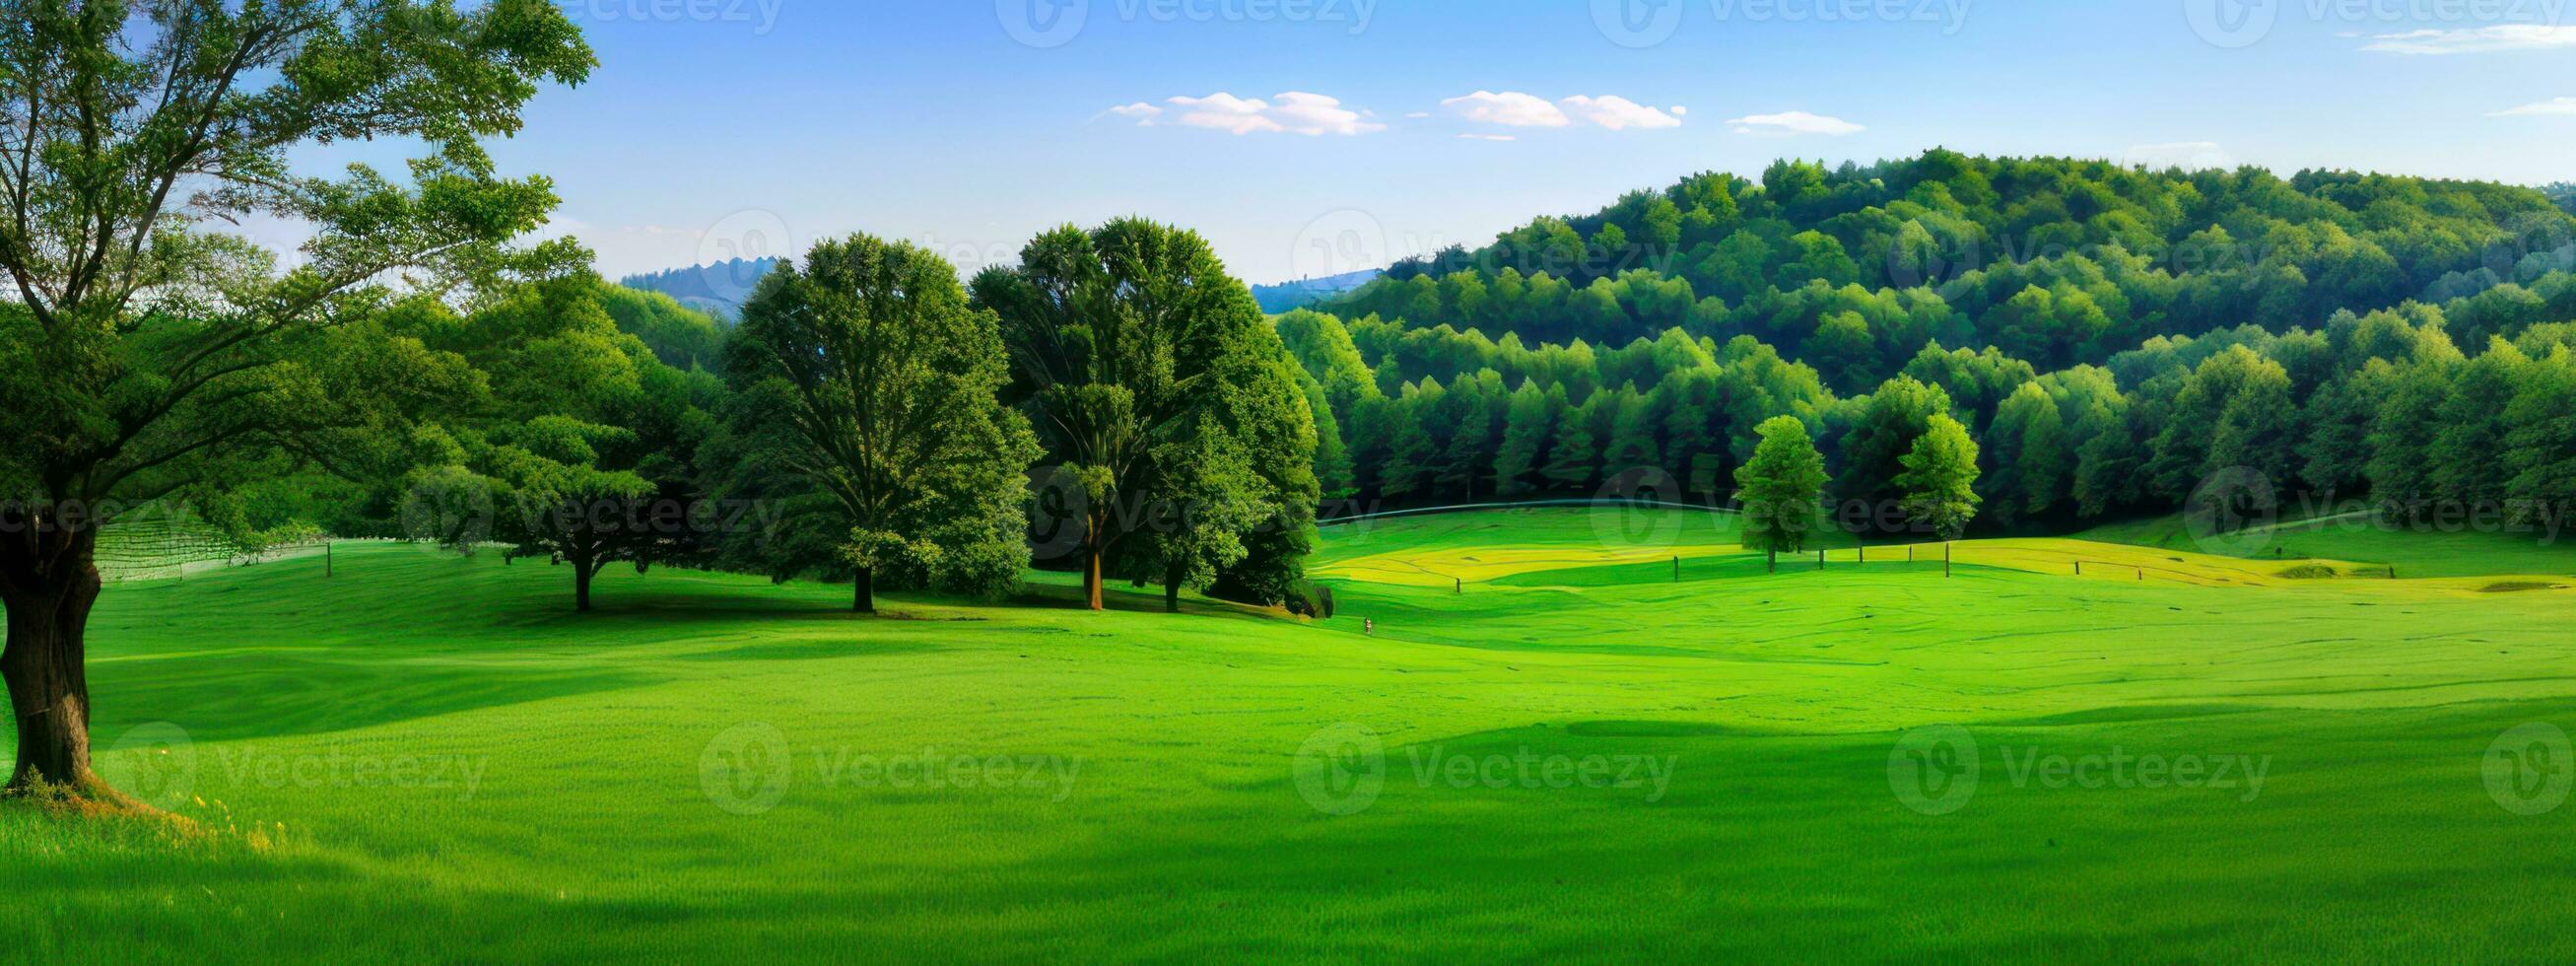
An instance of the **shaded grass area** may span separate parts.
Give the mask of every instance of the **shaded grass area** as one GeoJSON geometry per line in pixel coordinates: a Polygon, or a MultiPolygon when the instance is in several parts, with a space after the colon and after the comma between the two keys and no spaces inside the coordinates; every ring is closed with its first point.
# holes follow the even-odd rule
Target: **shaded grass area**
{"type": "Polygon", "coordinates": [[[1019,606],[896,596],[897,620],[846,615],[846,589],[677,572],[603,574],[597,615],[571,615],[568,571],[380,546],[342,554],[336,578],[303,560],[109,592],[93,633],[102,761],[131,774],[177,775],[157,747],[117,743],[177,727],[189,737],[180,810],[206,831],[182,838],[132,823],[61,824],[21,808],[0,809],[0,905],[26,926],[13,953],[73,961],[684,959],[747,954],[840,960],[1194,958],[2224,959],[2566,960],[2576,954],[2576,807],[2524,818],[2494,803],[2481,776],[2489,743],[2524,721],[2576,724],[2576,593],[2481,593],[2431,582],[2327,580],[2225,587],[1929,563],[1766,570],[1713,528],[1676,582],[1669,561],[1582,562],[1666,545],[1599,535],[1582,511],[1529,512],[1439,519],[1329,547],[1318,566],[1421,546],[1428,561],[1518,545],[1575,563],[1453,587],[1337,581],[1338,617],[1310,623],[1203,602],[1167,616],[1157,594],[1118,592],[1108,615],[1073,610],[1068,577],[1040,574],[1019,606]],[[2267,760],[2262,788],[2053,787],[2014,770],[2030,751],[2042,756],[2250,756],[2267,760]],[[1957,813],[1921,815],[1893,793],[1890,756],[1906,728],[1963,723],[1980,749],[1977,792],[1957,813]],[[1380,740],[1383,792],[1354,815],[1319,812],[1293,779],[1301,748],[1321,730],[1347,726],[1380,740]],[[1484,781],[1484,766],[1520,761],[1664,762],[1663,785],[1484,781]],[[743,727],[775,728],[787,760],[779,785],[739,783],[743,727]],[[725,808],[745,786],[779,791],[765,811],[725,808]],[[941,782],[858,766],[939,762],[941,782]]]}

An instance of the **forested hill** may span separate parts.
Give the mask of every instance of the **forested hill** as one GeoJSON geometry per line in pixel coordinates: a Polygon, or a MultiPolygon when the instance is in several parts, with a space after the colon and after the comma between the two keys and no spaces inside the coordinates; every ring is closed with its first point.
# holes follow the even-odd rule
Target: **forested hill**
{"type": "Polygon", "coordinates": [[[666,294],[623,286],[601,285],[595,298],[621,331],[639,338],[663,364],[683,371],[698,368],[714,371],[720,369],[725,332],[723,323],[708,313],[682,305],[666,294]]]}
{"type": "Polygon", "coordinates": [[[2284,179],[2257,168],[2187,173],[2056,158],[1990,159],[1935,149],[1913,159],[1831,169],[1797,160],[1774,163],[1757,182],[1722,173],[1697,174],[1660,191],[1635,191],[1593,215],[1539,218],[1474,251],[1458,248],[1396,264],[1382,280],[1331,303],[1327,310],[1352,321],[1371,314],[1421,327],[1445,325],[1533,342],[1619,344],[1677,327],[1694,336],[1752,335],[1818,368],[1840,390],[1867,389],[1930,342],[1997,349],[2045,369],[2105,360],[2154,336],[2189,336],[2250,323],[2276,331],[2321,324],[2338,310],[2366,312],[2414,298],[2437,303],[2576,266],[2576,220],[2539,190],[2497,184],[2312,171],[2284,179]]]}
{"type": "Polygon", "coordinates": [[[1724,499],[1767,418],[1797,416],[1824,452],[1840,500],[1879,503],[1900,494],[1904,460],[1938,414],[1975,434],[1983,526],[2069,527],[2114,516],[2170,511],[2216,473],[2246,467],[2288,492],[2372,498],[2407,515],[2447,501],[2524,517],[2576,518],[2576,279],[2576,220],[2545,190],[2495,184],[2328,172],[2152,171],[2087,160],[1974,158],[1939,149],[1914,159],[1838,169],[1783,161],[1755,180],[1705,173],[1581,217],[1540,218],[1482,247],[1397,263],[1383,279],[1278,324],[1311,380],[1310,405],[1323,421],[1319,472],[1331,492],[1392,504],[1595,494],[1638,470],[1695,494],[1724,499]]]}
{"type": "Polygon", "coordinates": [[[1375,268],[1323,277],[1302,279],[1271,285],[1253,285],[1250,290],[1263,312],[1275,314],[1310,305],[1323,299],[1344,294],[1379,277],[1384,270],[1375,268]]]}
{"type": "Polygon", "coordinates": [[[737,259],[700,266],[627,276],[618,281],[626,287],[667,294],[684,305],[727,319],[738,317],[742,306],[761,278],[779,264],[776,258],[737,259]]]}

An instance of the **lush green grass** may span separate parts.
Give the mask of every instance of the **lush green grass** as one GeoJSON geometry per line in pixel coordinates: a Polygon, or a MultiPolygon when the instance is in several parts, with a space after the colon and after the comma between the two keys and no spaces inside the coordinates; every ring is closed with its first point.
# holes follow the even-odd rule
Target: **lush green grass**
{"type": "MultiPolygon", "coordinates": [[[[1106,616],[1066,608],[1072,589],[1049,576],[1020,607],[903,599],[904,620],[847,617],[843,589],[674,572],[604,575],[597,615],[573,616],[564,571],[385,546],[341,549],[335,579],[310,559],[112,589],[93,634],[100,744],[186,731],[178,757],[112,752],[111,774],[195,760],[188,836],[0,809],[0,894],[19,958],[187,962],[304,956],[442,960],[685,959],[731,954],[839,959],[1628,957],[2569,961],[2576,943],[2576,806],[2520,817],[2492,801],[2480,769],[2490,742],[2525,721],[2576,726],[2576,592],[2479,593],[2450,581],[2297,580],[2262,586],[2066,574],[2032,560],[2141,553],[2097,545],[1962,545],[1953,577],[1930,562],[1765,569],[1706,515],[1606,536],[1583,512],[1535,510],[1336,528],[1319,573],[1413,549],[1425,569],[1487,565],[1464,584],[1334,578],[1341,615],[1317,624],[1208,605],[1174,616],[1140,593],[1106,616]],[[2078,788],[2013,777],[2026,748],[2047,755],[2255,756],[2268,762],[2259,795],[2248,788],[2078,788]],[[1958,812],[1924,815],[1894,793],[1890,760],[1907,728],[1964,723],[1980,749],[1979,788],[1958,812]],[[1384,794],[1352,815],[1319,811],[1294,779],[1302,745],[1361,725],[1384,742],[1384,794]],[[845,763],[1009,757],[1008,788],[856,778],[845,763]],[[786,785],[746,784],[705,753],[736,751],[750,721],[773,725],[795,757],[786,785]],[[1595,787],[1518,777],[1519,761],[1654,768],[1669,778],[1595,787]],[[1498,783],[1439,779],[1439,764],[1507,762],[1498,783]],[[1542,568],[1495,563],[1512,551],[1544,551],[1542,568]]],[[[2242,566],[2158,552],[2180,572],[2242,566]]]]}

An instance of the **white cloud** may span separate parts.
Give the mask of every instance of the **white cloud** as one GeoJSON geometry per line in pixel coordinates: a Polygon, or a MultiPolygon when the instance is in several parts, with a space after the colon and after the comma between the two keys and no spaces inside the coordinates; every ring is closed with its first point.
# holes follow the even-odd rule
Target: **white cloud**
{"type": "Polygon", "coordinates": [[[1408,112],[1403,116],[1408,119],[1426,119],[1432,116],[1429,112],[1420,112],[1408,112]]]}
{"type": "Polygon", "coordinates": [[[1456,136],[1460,139],[1476,140],[1496,142],[1510,142],[1518,140],[1515,136],[1510,135],[1463,133],[1456,136]]]}
{"type": "Polygon", "coordinates": [[[1144,102],[1138,102],[1112,107],[1105,114],[1119,117],[1136,119],[1139,126],[1150,126],[1163,112],[1163,108],[1144,102]]]}
{"type": "Polygon", "coordinates": [[[2236,166],[2236,160],[2216,142],[2194,141],[2132,145],[2120,154],[2125,163],[2157,169],[2180,168],[2185,170],[2228,169],[2236,166]]]}
{"type": "Polygon", "coordinates": [[[1621,97],[1606,95],[1598,98],[1579,96],[1565,98],[1560,104],[1566,114],[1611,130],[1623,130],[1631,127],[1649,129],[1679,127],[1682,122],[1676,117],[1655,108],[1640,105],[1621,97]]]}
{"type": "Polygon", "coordinates": [[[1480,90],[1472,94],[1443,100],[1441,106],[1446,112],[1473,123],[1507,127],[1536,127],[1561,128],[1584,123],[1612,130],[1665,128],[1678,127],[1685,110],[1677,109],[1670,113],[1616,96],[1572,96],[1552,103],[1534,95],[1516,91],[1496,92],[1480,90]]]}
{"type": "Polygon", "coordinates": [[[1222,130],[1237,136],[1256,133],[1290,133],[1309,136],[1365,134],[1385,130],[1386,125],[1367,120],[1365,114],[1343,107],[1338,99],[1322,95],[1293,91],[1277,95],[1269,100],[1239,98],[1221,91],[1202,98],[1172,97],[1167,100],[1175,113],[1175,122],[1185,126],[1222,130]]]}
{"type": "Polygon", "coordinates": [[[1734,126],[1735,133],[1748,135],[1782,137],[1810,134],[1832,136],[1843,136],[1866,130],[1863,126],[1833,117],[1819,115],[1804,111],[1791,111],[1771,114],[1761,114],[1729,119],[1725,123],[1734,126]]]}
{"type": "Polygon", "coordinates": [[[1442,108],[1471,122],[1514,127],[1564,127],[1572,122],[1555,104],[1522,92],[1497,93],[1480,90],[1470,95],[1447,99],[1441,102],[1442,108]]]}
{"type": "Polygon", "coordinates": [[[1673,106],[1668,109],[1671,114],[1677,117],[1687,116],[1688,110],[1685,106],[1673,106]]]}
{"type": "Polygon", "coordinates": [[[2489,116],[2501,117],[2512,116],[2576,116],[2576,97],[2560,97],[2550,100],[2526,104],[2503,110],[2491,112],[2489,116]]]}
{"type": "Polygon", "coordinates": [[[2576,26],[2522,25],[2496,25],[2474,28],[2450,29],[2428,29],[2374,36],[2360,50],[2408,55],[2442,55],[2576,47],[2576,26]]]}

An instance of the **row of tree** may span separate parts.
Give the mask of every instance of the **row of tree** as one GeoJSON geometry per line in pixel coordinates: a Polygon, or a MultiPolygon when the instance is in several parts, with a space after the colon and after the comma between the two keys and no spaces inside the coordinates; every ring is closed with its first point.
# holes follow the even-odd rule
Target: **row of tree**
{"type": "Polygon", "coordinates": [[[1279,328],[1306,371],[1321,434],[1318,471],[1329,496],[1396,506],[1625,492],[1651,479],[1655,489],[1723,503],[1783,416],[1826,454],[1831,496],[1853,528],[1943,532],[1959,521],[1922,515],[1906,461],[1943,422],[1957,424],[1979,461],[1974,493],[1994,529],[2066,529],[2117,517],[2176,510],[2213,475],[2242,466],[2282,492],[2376,501],[2405,518],[2438,508],[2485,509],[2521,523],[2555,519],[2575,506],[2576,430],[2569,430],[2566,379],[2576,323],[2515,323],[2470,354],[2454,343],[2443,307],[2410,303],[2364,315],[2338,313],[2317,330],[2244,326],[2194,337],[2156,338],[2105,363],[2045,371],[1991,348],[1976,352],[1929,345],[1865,394],[1838,396],[1817,371],[1746,335],[1721,345],[1676,331],[1617,350],[1493,343],[1472,332],[1401,330],[1399,342],[1357,337],[1401,328],[1365,319],[1356,332],[1320,311],[1282,316],[1279,328]],[[1405,365],[1442,354],[1425,343],[1463,349],[1447,359],[1489,359],[1502,365],[1416,376],[1405,365]]]}
{"type": "Polygon", "coordinates": [[[303,493],[249,513],[258,523],[321,518],[337,533],[433,538],[469,551],[488,541],[571,568],[577,609],[589,610],[592,578],[610,563],[664,564],[853,581],[855,610],[871,611],[880,586],[987,595],[1010,591],[1031,561],[1030,474],[1059,485],[1045,529],[1076,534],[1044,563],[1080,569],[1095,610],[1107,579],[1160,583],[1172,605],[1186,588],[1262,604],[1282,601],[1300,582],[1319,490],[1311,472],[1314,421],[1279,338],[1194,232],[1126,219],[1090,231],[1062,228],[1030,243],[1022,267],[989,270],[963,285],[950,263],[919,247],[861,235],[824,243],[766,275],[730,329],[675,304],[573,272],[504,289],[467,313],[427,296],[403,302],[384,324],[455,360],[474,378],[407,438],[392,463],[410,468],[353,491],[329,487],[318,464],[267,494],[303,493]],[[722,350],[687,369],[670,364],[712,334],[722,350]]]}

